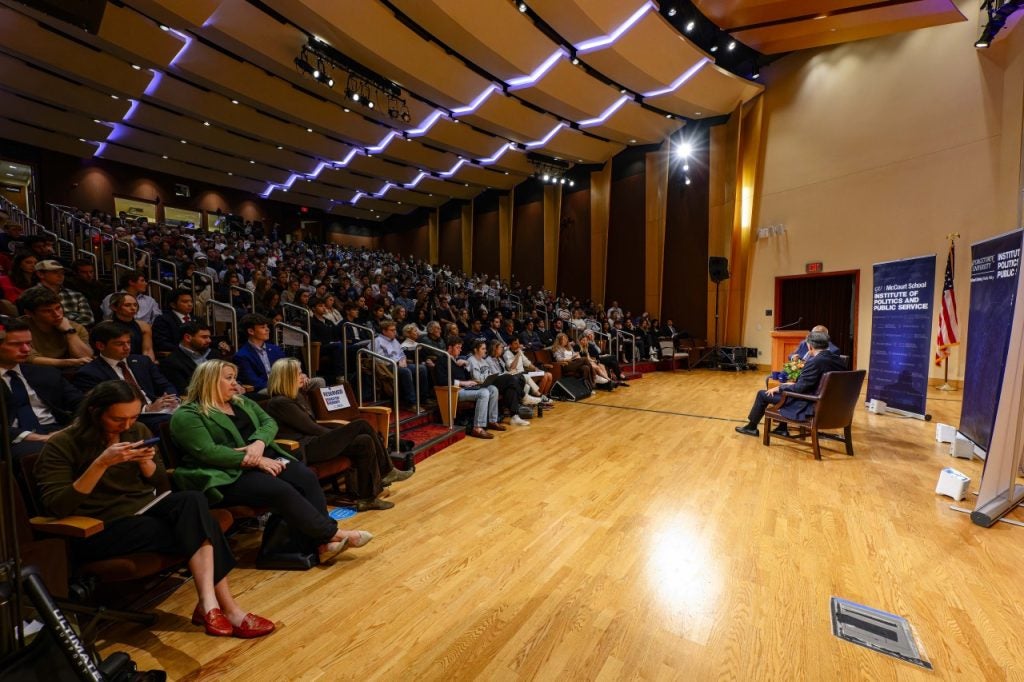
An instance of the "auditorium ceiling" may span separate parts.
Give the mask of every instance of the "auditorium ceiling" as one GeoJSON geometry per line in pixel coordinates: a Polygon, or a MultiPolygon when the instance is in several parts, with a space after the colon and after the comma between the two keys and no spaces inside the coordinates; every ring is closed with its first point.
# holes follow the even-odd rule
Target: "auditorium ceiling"
{"type": "MultiPolygon", "coordinates": [[[[88,32],[10,0],[0,0],[0,136],[82,157],[95,156],[368,221],[475,196],[489,188],[509,189],[549,164],[562,168],[603,163],[627,146],[657,143],[691,121],[727,114],[762,91],[760,83],[719,68],[715,55],[696,46],[669,16],[669,6],[648,0],[417,0],[131,0],[107,5],[97,32],[88,32]],[[319,81],[313,75],[317,55],[328,55],[319,81]],[[306,70],[295,61],[307,46],[306,70]]],[[[860,3],[836,1],[698,0],[707,16],[765,54],[962,19],[950,0],[860,3]]]]}

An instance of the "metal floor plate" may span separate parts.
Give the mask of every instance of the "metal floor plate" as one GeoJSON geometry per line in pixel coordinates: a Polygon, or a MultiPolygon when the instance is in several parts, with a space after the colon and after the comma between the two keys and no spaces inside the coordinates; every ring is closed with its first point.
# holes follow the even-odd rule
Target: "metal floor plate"
{"type": "Polygon", "coordinates": [[[905,618],[832,596],[830,606],[833,634],[842,639],[929,670],[933,667],[923,656],[915,640],[910,624],[905,618]]]}

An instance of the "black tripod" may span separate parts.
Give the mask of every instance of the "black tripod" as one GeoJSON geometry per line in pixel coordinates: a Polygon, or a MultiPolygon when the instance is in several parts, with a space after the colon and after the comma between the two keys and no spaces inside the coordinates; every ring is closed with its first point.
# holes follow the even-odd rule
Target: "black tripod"
{"type": "Polygon", "coordinates": [[[719,292],[721,282],[727,280],[730,276],[728,269],[728,258],[711,256],[709,260],[709,277],[715,284],[715,324],[714,345],[706,351],[699,361],[698,365],[708,364],[710,368],[719,369],[724,364],[732,364],[723,359],[723,354],[719,342],[719,292]]]}

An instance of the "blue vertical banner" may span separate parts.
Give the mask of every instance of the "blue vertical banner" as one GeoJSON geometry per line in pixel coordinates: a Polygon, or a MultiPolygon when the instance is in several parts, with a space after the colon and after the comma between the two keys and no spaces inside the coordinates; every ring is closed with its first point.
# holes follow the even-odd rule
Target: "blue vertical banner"
{"type": "Polygon", "coordinates": [[[931,355],[936,255],[874,264],[872,330],[867,395],[867,400],[878,399],[887,403],[888,407],[921,417],[925,417],[928,378],[931,355]]]}
{"type": "Polygon", "coordinates": [[[987,453],[991,442],[1009,345],[1019,276],[1023,231],[1017,230],[972,245],[971,280],[966,360],[959,431],[987,453]]]}

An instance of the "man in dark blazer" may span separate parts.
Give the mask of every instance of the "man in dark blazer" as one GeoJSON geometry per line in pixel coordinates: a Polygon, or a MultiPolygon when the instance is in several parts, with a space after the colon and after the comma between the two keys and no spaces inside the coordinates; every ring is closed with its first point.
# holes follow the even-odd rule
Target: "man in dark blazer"
{"type": "Polygon", "coordinates": [[[131,330],[119,322],[105,321],[96,326],[90,333],[90,343],[98,355],[77,371],[73,379],[74,385],[82,391],[87,392],[103,381],[114,380],[125,381],[141,392],[144,402],[139,420],[155,432],[161,423],[169,420],[172,412],[179,405],[175,387],[162,375],[156,364],[145,355],[131,354],[131,330]]]}
{"type": "Polygon", "coordinates": [[[234,357],[234,362],[238,367],[237,383],[252,386],[256,393],[264,393],[267,386],[270,368],[276,360],[283,358],[285,354],[279,346],[269,342],[270,334],[270,320],[262,315],[250,314],[244,316],[239,322],[240,331],[247,337],[247,343],[241,344],[234,357]]]}
{"type": "Polygon", "coordinates": [[[171,352],[177,347],[181,337],[181,327],[185,324],[194,321],[193,316],[194,303],[191,291],[178,288],[170,294],[169,310],[162,313],[154,322],[152,326],[153,345],[156,352],[171,352]]]}
{"type": "Polygon", "coordinates": [[[159,368],[164,377],[173,384],[179,396],[185,394],[194,372],[197,366],[208,359],[220,359],[230,353],[230,348],[224,341],[213,348],[212,328],[204,323],[190,322],[182,325],[180,332],[180,342],[168,356],[160,360],[159,368]]]}
{"type": "MultiPolygon", "coordinates": [[[[740,434],[754,436],[759,436],[758,426],[768,406],[779,403],[782,399],[781,392],[789,392],[810,395],[817,395],[822,377],[829,372],[846,370],[845,364],[839,355],[829,350],[829,337],[826,333],[812,331],[807,338],[809,356],[796,382],[764,390],[758,392],[748,417],[748,423],[735,429],[740,434]]],[[[792,419],[806,419],[814,414],[814,402],[789,398],[782,409],[782,415],[792,419]]],[[[778,432],[784,435],[784,425],[780,425],[778,432]]]]}
{"type": "Polygon", "coordinates": [[[52,433],[70,424],[74,412],[83,396],[80,391],[65,380],[57,368],[28,364],[32,341],[31,330],[25,322],[10,319],[0,322],[0,383],[8,406],[7,413],[12,455],[16,458],[26,454],[40,451],[52,433]]]}

